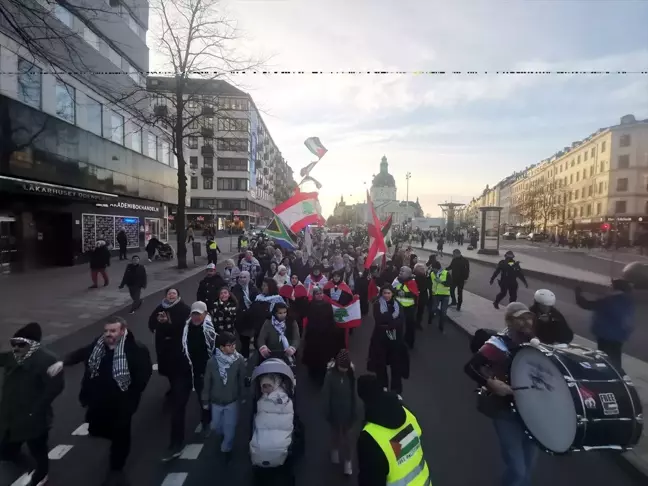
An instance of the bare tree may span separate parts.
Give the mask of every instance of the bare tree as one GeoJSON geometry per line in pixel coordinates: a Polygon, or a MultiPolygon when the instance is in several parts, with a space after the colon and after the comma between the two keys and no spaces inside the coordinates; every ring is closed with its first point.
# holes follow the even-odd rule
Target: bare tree
{"type": "MultiPolygon", "coordinates": [[[[157,54],[163,58],[172,78],[156,78],[150,79],[148,89],[153,92],[153,112],[142,112],[143,123],[159,124],[168,131],[171,149],[177,160],[178,198],[176,220],[178,268],[186,268],[186,228],[185,205],[187,193],[187,163],[185,159],[184,148],[192,137],[212,138],[217,128],[219,132],[247,132],[248,107],[232,106],[231,101],[238,94],[224,92],[232,98],[219,99],[213,95],[215,83],[222,83],[223,89],[232,87],[224,82],[233,73],[255,68],[260,65],[259,61],[237,56],[234,46],[239,37],[235,22],[222,12],[219,0],[152,0],[150,7],[154,19],[151,32],[153,39],[150,43],[158,47],[157,54]],[[236,110],[245,113],[245,117],[231,115],[236,110]],[[218,120],[219,126],[214,127],[214,120],[218,120]]],[[[247,152],[247,134],[244,139],[229,138],[227,144],[244,144],[247,152]]],[[[149,96],[149,93],[139,91],[132,96],[149,96]]],[[[238,97],[247,97],[244,92],[239,91],[238,97]]]]}

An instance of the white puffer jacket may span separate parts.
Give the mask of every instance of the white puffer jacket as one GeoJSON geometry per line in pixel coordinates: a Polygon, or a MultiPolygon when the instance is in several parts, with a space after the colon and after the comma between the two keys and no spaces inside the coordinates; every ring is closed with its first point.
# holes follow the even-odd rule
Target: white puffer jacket
{"type": "Polygon", "coordinates": [[[254,421],[254,430],[250,446],[250,457],[253,465],[263,467],[277,467],[284,463],[288,454],[288,449],[292,442],[292,436],[294,425],[294,413],[293,402],[281,387],[269,394],[259,399],[257,403],[257,411],[254,421]]]}

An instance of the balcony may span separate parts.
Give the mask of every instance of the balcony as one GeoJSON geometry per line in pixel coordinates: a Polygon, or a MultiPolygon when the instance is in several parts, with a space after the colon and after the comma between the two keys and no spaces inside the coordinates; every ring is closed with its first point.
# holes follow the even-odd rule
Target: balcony
{"type": "Polygon", "coordinates": [[[206,166],[201,168],[201,174],[203,177],[210,178],[214,176],[214,171],[213,167],[206,166]]]}
{"type": "Polygon", "coordinates": [[[168,116],[168,107],[165,105],[155,105],[154,108],[154,112],[155,116],[163,117],[168,116]]]}
{"type": "Polygon", "coordinates": [[[202,155],[206,155],[213,156],[214,154],[214,149],[213,145],[203,145],[201,148],[201,153],[202,155]]]}
{"type": "Polygon", "coordinates": [[[200,132],[203,138],[213,138],[214,136],[214,131],[213,127],[202,127],[200,132]]]}
{"type": "Polygon", "coordinates": [[[213,106],[209,106],[203,105],[201,110],[201,114],[207,116],[214,116],[215,112],[213,106]]]}

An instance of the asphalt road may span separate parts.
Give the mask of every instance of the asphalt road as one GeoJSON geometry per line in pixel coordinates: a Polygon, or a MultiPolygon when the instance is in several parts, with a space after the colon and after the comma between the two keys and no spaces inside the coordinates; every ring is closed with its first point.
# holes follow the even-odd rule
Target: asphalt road
{"type": "MultiPolygon", "coordinates": [[[[528,289],[520,282],[518,293],[518,300],[530,306],[533,302],[533,297],[536,290],[546,288],[555,293],[557,300],[556,307],[563,314],[574,333],[591,340],[596,341],[590,331],[591,313],[578,307],[575,302],[574,291],[573,287],[569,285],[559,285],[536,278],[527,277],[528,289]]],[[[648,320],[648,300],[639,297],[636,302],[637,306],[634,319],[635,323],[635,330],[630,339],[624,347],[624,352],[634,357],[648,362],[648,328],[645,324],[648,320]]],[[[496,281],[492,286],[488,284],[494,271],[493,267],[470,260],[470,277],[465,286],[465,290],[490,300],[494,299],[499,290],[496,281]]],[[[426,260],[429,252],[416,247],[413,251],[426,260]]],[[[451,256],[443,256],[441,261],[443,265],[449,265],[451,256]]],[[[569,266],[565,263],[566,275],[569,271],[569,266]]],[[[507,297],[503,302],[505,306],[508,302],[507,297]]],[[[593,297],[597,294],[586,294],[593,297]]],[[[465,255],[470,252],[464,250],[465,255]]],[[[524,270],[523,260],[521,266],[524,270]]],[[[584,285],[586,291],[588,286],[584,285]]]]}
{"type": "MultiPolygon", "coordinates": [[[[412,353],[412,377],[405,383],[404,400],[419,419],[424,432],[424,446],[435,486],[494,486],[498,484],[501,468],[495,435],[489,421],[476,412],[472,383],[461,371],[469,357],[468,337],[461,331],[451,325],[444,336],[431,329],[419,332],[416,350],[412,353]]],[[[246,452],[250,408],[243,410],[234,460],[227,470],[220,460],[215,437],[203,441],[193,433],[198,421],[198,407],[193,397],[187,415],[188,440],[199,454],[196,459],[179,459],[171,464],[163,464],[160,460],[168,444],[169,421],[163,398],[167,384],[154,373],[133,423],[133,446],[128,465],[128,474],[134,486],[206,486],[225,481],[229,484],[250,485],[250,468],[246,452]]],[[[50,449],[63,445],[73,446],[61,459],[52,460],[51,486],[100,486],[107,466],[107,448],[105,442],[84,436],[71,435],[84,421],[84,413],[77,401],[82,366],[66,370],[66,389],[55,403],[55,424],[51,434],[50,449]]],[[[575,484],[629,486],[645,485],[645,479],[632,470],[619,458],[598,453],[589,453],[557,458],[543,454],[538,464],[534,485],[571,486],[575,484]]],[[[298,377],[299,410],[305,424],[307,445],[306,454],[297,468],[297,484],[301,486],[329,486],[333,484],[355,485],[355,479],[344,480],[339,471],[328,463],[328,431],[320,412],[318,395],[300,369],[298,377]]],[[[152,338],[146,326],[148,315],[163,296],[161,292],[148,298],[135,316],[121,312],[116,314],[126,317],[135,336],[152,348],[152,338]]],[[[358,372],[363,371],[372,322],[367,320],[352,338],[351,351],[358,372]]],[[[87,343],[101,331],[100,322],[51,345],[55,351],[62,354],[87,343]]],[[[178,288],[187,300],[192,300],[200,277],[196,276],[181,283],[178,288]]],[[[0,476],[0,486],[12,485],[17,476],[0,476]]]]}

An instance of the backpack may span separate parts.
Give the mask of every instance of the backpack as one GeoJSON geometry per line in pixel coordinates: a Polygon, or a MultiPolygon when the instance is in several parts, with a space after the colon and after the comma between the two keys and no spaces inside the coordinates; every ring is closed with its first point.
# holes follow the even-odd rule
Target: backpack
{"type": "Polygon", "coordinates": [[[476,354],[487,341],[493,336],[497,335],[498,331],[492,329],[482,328],[476,331],[470,342],[470,349],[473,354],[476,354]]]}

